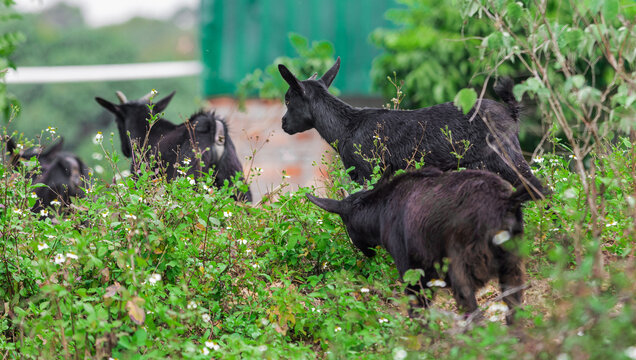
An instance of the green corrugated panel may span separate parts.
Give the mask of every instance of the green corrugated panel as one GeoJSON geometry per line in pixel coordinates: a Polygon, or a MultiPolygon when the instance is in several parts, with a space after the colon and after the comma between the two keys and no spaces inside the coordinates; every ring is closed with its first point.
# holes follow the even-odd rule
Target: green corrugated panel
{"type": "Polygon", "coordinates": [[[336,55],[342,57],[342,66],[335,84],[345,95],[370,94],[371,81],[369,74],[372,60],[380,52],[369,42],[369,35],[376,27],[388,27],[392,25],[384,18],[386,10],[396,6],[395,0],[201,0],[201,34],[202,60],[205,66],[202,76],[204,95],[209,96],[234,93],[236,84],[247,74],[258,68],[263,68],[270,64],[277,56],[297,56],[288,40],[288,32],[295,32],[307,37],[310,41],[327,40],[334,44],[336,55]]]}

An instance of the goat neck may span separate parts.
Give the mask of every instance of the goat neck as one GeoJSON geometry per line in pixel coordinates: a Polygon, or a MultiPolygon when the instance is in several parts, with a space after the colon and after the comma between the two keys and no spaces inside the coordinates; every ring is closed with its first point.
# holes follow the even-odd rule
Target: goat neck
{"type": "Polygon", "coordinates": [[[331,94],[323,87],[312,103],[311,111],[314,121],[314,126],[323,139],[332,144],[336,142],[341,143],[343,139],[343,135],[349,133],[348,127],[354,121],[357,111],[357,109],[339,99],[331,94]]]}

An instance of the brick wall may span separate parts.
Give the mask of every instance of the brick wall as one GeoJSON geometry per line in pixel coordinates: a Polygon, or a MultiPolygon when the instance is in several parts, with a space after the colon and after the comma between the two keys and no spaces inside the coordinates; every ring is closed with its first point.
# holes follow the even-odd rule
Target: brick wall
{"type": "Polygon", "coordinates": [[[285,106],[278,100],[269,100],[251,99],[247,100],[245,112],[239,111],[237,100],[227,97],[209,99],[209,106],[226,119],[230,130],[230,134],[244,167],[244,173],[254,176],[250,187],[256,203],[263,195],[278,186],[282,181],[284,172],[290,177],[284,180],[291,185],[285,191],[294,191],[300,186],[322,186],[321,179],[325,169],[320,167],[321,156],[327,151],[332,150],[314,129],[301,133],[289,135],[282,130],[281,120],[286,110],[285,106]],[[263,169],[257,177],[258,169],[263,169]],[[317,166],[311,166],[315,162],[317,166]]]}

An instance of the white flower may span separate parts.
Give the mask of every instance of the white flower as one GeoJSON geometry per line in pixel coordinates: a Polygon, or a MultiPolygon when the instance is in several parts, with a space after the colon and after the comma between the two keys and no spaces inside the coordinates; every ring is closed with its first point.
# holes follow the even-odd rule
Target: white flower
{"type": "Polygon", "coordinates": [[[378,321],[380,324],[388,322],[388,319],[384,318],[380,318],[379,320],[378,318],[378,321]]]}
{"type": "Polygon", "coordinates": [[[584,336],[584,332],[581,330],[580,329],[577,333],[577,335],[581,337],[582,336],[584,336]]]}
{"type": "Polygon", "coordinates": [[[94,145],[95,144],[99,144],[102,143],[103,139],[103,135],[102,132],[98,132],[95,136],[93,140],[94,145]]]}
{"type": "Polygon", "coordinates": [[[138,219],[137,218],[135,215],[131,214],[126,214],[125,217],[126,218],[134,220],[138,219]]]}
{"type": "Polygon", "coordinates": [[[192,185],[196,185],[196,180],[193,178],[189,178],[189,180],[188,180],[191,186],[192,185]]]}
{"type": "Polygon", "coordinates": [[[206,341],[205,343],[205,347],[211,349],[215,350],[215,351],[220,349],[220,346],[213,341],[206,341]]]}
{"type": "Polygon", "coordinates": [[[577,157],[574,155],[572,154],[568,156],[570,157],[568,158],[575,159],[576,161],[577,157]]]}
{"type": "Polygon", "coordinates": [[[265,171],[261,168],[257,167],[256,166],[255,171],[260,174],[264,172],[265,171]]]}
{"type": "Polygon", "coordinates": [[[124,170],[122,171],[121,172],[121,176],[124,178],[130,176],[131,174],[129,170],[124,170]]]}
{"type": "Polygon", "coordinates": [[[48,216],[48,211],[46,209],[42,209],[40,212],[40,216],[44,217],[48,216]]]}
{"type": "Polygon", "coordinates": [[[544,161],[544,158],[540,157],[537,157],[533,159],[534,162],[540,164],[544,161]]]}
{"type": "Polygon", "coordinates": [[[55,134],[56,132],[56,128],[49,126],[48,128],[47,126],[47,131],[52,134],[55,134]]]}
{"type": "Polygon", "coordinates": [[[62,254],[56,254],[53,260],[55,263],[59,265],[64,263],[66,259],[64,255],[62,254]]]}
{"type": "Polygon", "coordinates": [[[288,179],[291,177],[288,175],[283,175],[283,179],[288,179]]]}
{"type": "Polygon", "coordinates": [[[260,268],[259,264],[252,264],[251,266],[255,269],[256,269],[260,268]]]}
{"type": "Polygon", "coordinates": [[[445,281],[440,279],[433,279],[429,281],[428,281],[426,285],[428,287],[446,287],[447,285],[445,281]]]}
{"type": "Polygon", "coordinates": [[[108,210],[104,210],[101,214],[102,217],[105,218],[109,215],[109,214],[108,210]]]}
{"type": "Polygon", "coordinates": [[[95,172],[99,173],[97,174],[102,174],[104,172],[104,168],[102,166],[98,165],[97,164],[94,168],[95,172]]]}
{"type": "Polygon", "coordinates": [[[101,160],[103,159],[103,155],[100,153],[93,153],[92,156],[93,159],[97,160],[101,160]]]}
{"type": "Polygon", "coordinates": [[[380,137],[378,135],[374,135],[373,138],[376,140],[380,140],[380,137]]]}
{"type": "Polygon", "coordinates": [[[203,347],[201,350],[202,354],[204,355],[208,355],[210,352],[208,348],[207,347],[203,347]]]}
{"type": "Polygon", "coordinates": [[[223,214],[224,217],[227,218],[231,217],[232,216],[232,212],[228,211],[224,211],[223,214]]]}
{"type": "Polygon", "coordinates": [[[45,243],[39,243],[37,247],[39,251],[41,251],[49,248],[49,246],[45,243]]]}
{"type": "Polygon", "coordinates": [[[185,172],[180,169],[177,169],[178,174],[185,176],[186,174],[185,172]]]}
{"type": "Polygon", "coordinates": [[[151,89],[151,96],[153,96],[157,95],[158,91],[155,89],[151,89]]]}
{"type": "Polygon", "coordinates": [[[186,166],[190,164],[191,160],[190,158],[184,158],[182,161],[185,166],[186,164],[186,166]]]}
{"type": "Polygon", "coordinates": [[[267,349],[267,345],[260,345],[258,348],[259,351],[261,352],[265,352],[267,349]]]}
{"type": "Polygon", "coordinates": [[[66,254],[66,256],[67,258],[77,260],[78,258],[77,254],[71,253],[70,252],[66,254]]]}
{"type": "Polygon", "coordinates": [[[242,238],[241,238],[237,240],[238,243],[244,245],[248,244],[247,243],[247,240],[246,240],[242,238]]]}
{"type": "Polygon", "coordinates": [[[160,281],[162,278],[160,274],[154,273],[149,277],[148,282],[152,285],[153,285],[160,281]]]}
{"type": "Polygon", "coordinates": [[[574,198],[576,197],[576,193],[574,189],[572,188],[568,188],[568,189],[564,191],[563,196],[564,198],[569,199],[574,198]]]}
{"type": "MultiPolygon", "coordinates": [[[[209,322],[211,318],[209,314],[205,313],[201,315],[202,319],[205,323],[209,322]]],[[[207,347],[207,342],[206,345],[207,347]]],[[[208,347],[210,347],[209,345],[208,347]]]]}
{"type": "Polygon", "coordinates": [[[37,194],[34,192],[32,192],[30,196],[31,198],[36,199],[38,198],[37,194]]]}
{"type": "Polygon", "coordinates": [[[494,235],[492,240],[493,244],[498,245],[500,245],[507,241],[511,238],[511,233],[506,230],[501,230],[494,235]]]}
{"type": "Polygon", "coordinates": [[[370,290],[367,288],[361,288],[360,291],[362,293],[368,293],[370,290]]]}
{"type": "Polygon", "coordinates": [[[406,358],[408,354],[404,349],[399,348],[398,350],[394,352],[393,357],[394,360],[402,360],[406,358]]]}
{"type": "Polygon", "coordinates": [[[624,352],[625,355],[631,359],[636,359],[636,346],[631,346],[627,348],[626,348],[624,352]]]}
{"type": "Polygon", "coordinates": [[[610,222],[612,223],[608,223],[604,226],[609,227],[616,226],[617,224],[617,222],[615,221],[610,222]]]}
{"type": "Polygon", "coordinates": [[[320,225],[323,223],[323,220],[321,219],[317,219],[316,222],[319,226],[320,225]]]}
{"type": "Polygon", "coordinates": [[[22,210],[18,209],[14,209],[14,212],[19,215],[23,215],[23,214],[22,210]]]}
{"type": "Polygon", "coordinates": [[[341,327],[337,326],[334,330],[334,332],[338,332],[342,330],[341,327]]]}
{"type": "Polygon", "coordinates": [[[21,150],[22,149],[24,148],[23,144],[17,144],[16,147],[21,150]]]}
{"type": "Polygon", "coordinates": [[[46,235],[46,237],[50,239],[53,239],[57,236],[53,235],[46,235]]]}
{"type": "Polygon", "coordinates": [[[54,206],[58,206],[61,205],[61,202],[57,200],[52,200],[50,204],[54,206]]]}
{"type": "Polygon", "coordinates": [[[196,309],[198,305],[197,304],[195,301],[190,301],[187,306],[187,309],[192,310],[196,309]]]}

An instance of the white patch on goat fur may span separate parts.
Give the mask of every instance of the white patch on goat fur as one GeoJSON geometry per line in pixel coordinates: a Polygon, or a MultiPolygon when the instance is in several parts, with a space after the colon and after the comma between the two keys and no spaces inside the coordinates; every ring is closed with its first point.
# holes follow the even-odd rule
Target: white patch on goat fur
{"type": "Polygon", "coordinates": [[[509,231],[505,230],[500,230],[502,231],[497,232],[493,238],[492,240],[493,244],[498,245],[500,245],[507,241],[511,238],[511,235],[509,231]]]}

